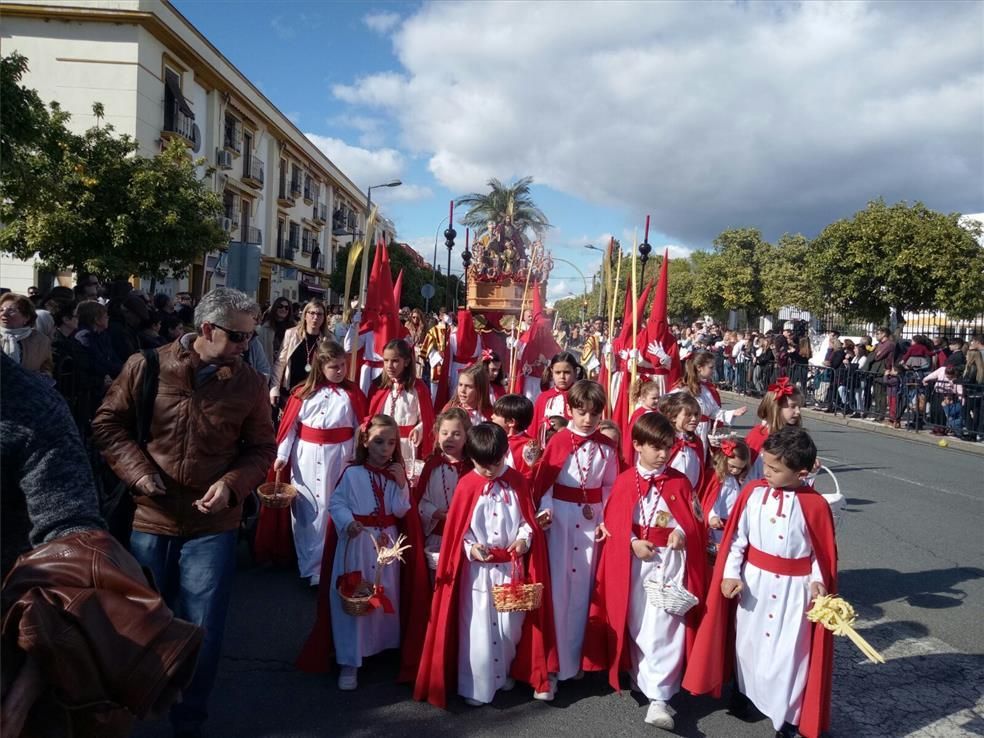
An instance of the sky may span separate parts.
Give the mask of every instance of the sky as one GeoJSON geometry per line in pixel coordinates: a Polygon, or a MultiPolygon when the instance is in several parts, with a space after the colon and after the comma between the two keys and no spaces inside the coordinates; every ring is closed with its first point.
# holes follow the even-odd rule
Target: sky
{"type": "MultiPolygon", "coordinates": [[[[870,199],[921,201],[937,211],[967,213],[984,211],[984,3],[974,2],[559,2],[308,2],[304,0],[171,0],[175,6],[361,188],[400,178],[402,187],[372,191],[399,235],[430,260],[451,198],[486,189],[491,176],[506,182],[532,175],[534,199],[553,224],[544,243],[555,256],[576,264],[589,282],[601,259],[584,244],[603,246],[612,234],[628,249],[650,215],[653,252],[669,247],[673,256],[711,247],[716,234],[731,227],[757,227],[771,241],[786,232],[814,236],[826,225],[863,209],[870,199]]],[[[549,285],[551,299],[584,290],[576,268],[558,262],[549,285]]],[[[465,230],[460,226],[452,267],[458,271],[465,230]]],[[[437,263],[448,260],[441,236],[437,263]]]]}

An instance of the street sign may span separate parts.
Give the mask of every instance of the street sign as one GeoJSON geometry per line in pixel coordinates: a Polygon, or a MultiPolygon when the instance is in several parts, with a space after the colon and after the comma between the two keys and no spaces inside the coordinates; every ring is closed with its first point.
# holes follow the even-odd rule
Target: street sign
{"type": "Polygon", "coordinates": [[[435,293],[435,286],[429,283],[427,283],[421,286],[420,293],[422,297],[428,300],[434,297],[435,293]]]}

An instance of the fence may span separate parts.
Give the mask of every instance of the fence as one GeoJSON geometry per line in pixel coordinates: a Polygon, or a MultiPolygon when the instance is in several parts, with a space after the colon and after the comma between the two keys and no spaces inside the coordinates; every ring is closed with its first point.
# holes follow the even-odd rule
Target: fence
{"type": "Polygon", "coordinates": [[[984,440],[984,385],[944,379],[926,381],[929,372],[911,371],[890,374],[858,370],[852,365],[834,369],[805,364],[792,364],[781,368],[772,363],[758,365],[753,362],[733,363],[716,353],[715,378],[723,387],[745,395],[761,397],[780,376],[786,376],[803,392],[807,408],[811,406],[829,413],[868,419],[917,432],[926,430],[939,435],[951,434],[969,440],[984,440]]]}
{"type": "MultiPolygon", "coordinates": [[[[893,333],[899,338],[911,338],[916,335],[937,336],[957,336],[967,341],[972,334],[984,333],[984,314],[965,320],[953,319],[942,312],[925,311],[917,313],[905,313],[902,320],[895,326],[893,333]]],[[[842,335],[852,336],[873,335],[879,325],[848,319],[834,312],[817,315],[813,324],[815,329],[821,332],[836,330],[842,335]]],[[[887,319],[883,325],[890,324],[887,319]]]]}

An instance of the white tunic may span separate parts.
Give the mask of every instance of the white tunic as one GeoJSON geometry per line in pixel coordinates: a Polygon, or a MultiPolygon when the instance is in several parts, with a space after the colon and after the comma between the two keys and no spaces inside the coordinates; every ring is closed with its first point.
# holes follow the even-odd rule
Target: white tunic
{"type": "Polygon", "coordinates": [[[459,595],[458,693],[463,697],[489,704],[507,679],[521,637],[525,612],[498,612],[493,605],[492,588],[496,585],[509,583],[512,579],[512,563],[482,563],[471,559],[471,546],[479,544],[493,548],[506,548],[520,537],[529,544],[532,532],[522,515],[516,492],[506,485],[500,476],[476,502],[469,529],[464,538],[464,554],[468,562],[462,577],[463,590],[459,595]]]}
{"type": "MultiPolygon", "coordinates": [[[[729,517],[741,490],[741,485],[736,477],[729,474],[722,483],[718,496],[711,511],[704,511],[709,520],[710,515],[718,517],[722,522],[726,522],[729,517]]],[[[719,545],[723,535],[723,530],[717,529],[709,529],[710,540],[719,545]]]]}
{"type": "Polygon", "coordinates": [[[778,731],[784,722],[798,725],[808,672],[811,637],[811,625],[804,615],[811,605],[809,588],[811,581],[822,582],[822,576],[811,546],[802,509],[792,491],[782,491],[782,515],[779,499],[774,498],[770,488],[762,486],[752,492],[741,515],[725,566],[724,577],[742,580],[743,588],[736,613],[736,675],[741,690],[772,723],[778,731]],[[776,575],[744,561],[749,544],[768,554],[788,558],[811,557],[813,574],[800,576],[776,575]]]}
{"type": "Polygon", "coordinates": [[[439,521],[434,519],[434,514],[439,511],[447,512],[458,481],[457,471],[449,464],[443,463],[432,470],[426,487],[422,493],[418,506],[419,513],[423,530],[426,536],[425,547],[438,550],[441,544],[442,536],[433,532],[439,521]]]}
{"type": "MultiPolygon", "coordinates": [[[[569,487],[602,488],[602,502],[589,505],[594,515],[590,521],[584,517],[581,504],[554,499],[553,486],[547,489],[538,509],[552,511],[553,521],[546,534],[551,574],[551,587],[559,662],[559,679],[571,679],[581,668],[581,654],[595,567],[595,531],[603,519],[603,509],[618,474],[618,465],[614,448],[596,441],[585,441],[567,458],[555,482],[569,487]]],[[[582,435],[569,425],[570,432],[577,436],[582,435]]]]}
{"type": "Polygon", "coordinates": [[[375,346],[374,332],[370,330],[359,334],[356,342],[355,336],[360,320],[360,314],[356,313],[353,318],[353,322],[346,333],[344,341],[344,349],[350,353],[354,350],[363,349],[363,362],[359,369],[359,379],[358,383],[361,390],[368,395],[371,385],[382,373],[382,356],[376,353],[375,346]],[[379,365],[373,367],[368,364],[369,360],[379,365]]]}
{"type": "Polygon", "coordinates": [[[674,455],[670,462],[670,467],[679,471],[686,476],[695,490],[697,489],[702,467],[702,461],[699,457],[695,449],[688,446],[684,446],[674,455]]]}
{"type": "Polygon", "coordinates": [[[319,576],[327,522],[327,510],[332,490],[354,450],[355,436],[341,443],[321,444],[300,440],[299,433],[301,424],[320,429],[343,428],[356,429],[360,421],[355,415],[348,394],[339,387],[326,386],[302,402],[297,420],[278,447],[277,458],[290,462],[292,484],[299,490],[291,508],[293,534],[300,575],[305,578],[319,576]]]}
{"type": "MultiPolygon", "coordinates": [[[[423,429],[419,400],[415,388],[404,389],[400,385],[385,391],[387,395],[382,405],[381,412],[393,418],[400,427],[413,426],[419,435],[423,429]]],[[[413,463],[416,459],[416,447],[411,444],[408,437],[404,437],[401,430],[400,444],[404,463],[408,470],[408,477],[413,475],[413,463]]]]}
{"type": "MultiPolygon", "coordinates": [[[[400,569],[398,563],[382,568],[379,581],[395,611],[388,614],[378,607],[365,616],[351,616],[342,611],[342,604],[335,585],[330,588],[331,623],[337,664],[360,667],[363,659],[384,650],[400,647],[400,569]]],[[[344,573],[359,570],[366,581],[373,582],[376,575],[376,551],[370,535],[378,540],[381,530],[368,526],[349,543],[347,528],[353,520],[353,514],[372,515],[377,507],[369,472],[364,466],[352,466],[347,469],[331,497],[329,511],[339,536],[331,576],[332,584],[344,573]]],[[[409,490],[377,474],[377,481],[385,479],[383,513],[402,518],[410,508],[409,490]]],[[[382,531],[391,541],[395,541],[398,534],[396,526],[388,526],[382,531]]]]}
{"type": "Polygon", "coordinates": [[[708,436],[714,424],[731,426],[734,418],[735,410],[723,410],[711,392],[705,385],[701,384],[699,394],[696,398],[701,408],[701,415],[711,419],[707,421],[702,420],[698,425],[696,433],[700,438],[706,453],[710,452],[708,441],[708,436]]]}
{"type": "MultiPolygon", "coordinates": [[[[648,699],[667,701],[679,691],[684,663],[686,635],[685,617],[671,614],[649,603],[643,583],[648,579],[676,581],[684,585],[686,553],[659,546],[656,556],[651,561],[644,561],[630,554],[631,570],[630,598],[627,627],[631,645],[633,675],[640,690],[648,699]]],[[[652,524],[658,512],[663,511],[670,516],[666,526],[672,526],[681,536],[685,533],[676,522],[667,504],[657,490],[651,488],[635,508],[633,522],[643,526],[652,524]]],[[[645,478],[658,474],[664,469],[645,470],[637,465],[635,470],[645,478]]]]}

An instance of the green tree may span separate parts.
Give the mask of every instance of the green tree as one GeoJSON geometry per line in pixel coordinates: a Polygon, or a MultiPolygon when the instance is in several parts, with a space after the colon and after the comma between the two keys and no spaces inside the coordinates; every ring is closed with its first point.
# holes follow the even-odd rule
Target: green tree
{"type": "Polygon", "coordinates": [[[511,216],[513,223],[521,233],[530,228],[539,237],[551,226],[544,213],[534,203],[530,191],[533,181],[532,177],[523,177],[508,187],[495,178],[488,180],[490,191],[486,193],[473,193],[460,197],[456,202],[456,206],[466,206],[470,209],[460,220],[461,224],[479,231],[485,228],[488,222],[501,223],[505,221],[507,215],[511,216]]]}
{"type": "MultiPolygon", "coordinates": [[[[421,295],[420,289],[425,284],[435,283],[435,296],[430,302],[430,308],[433,312],[444,305],[450,309],[452,302],[449,295],[448,281],[445,275],[433,275],[429,268],[422,268],[398,243],[392,242],[387,246],[392,276],[394,284],[402,268],[404,276],[400,307],[425,308],[425,300],[421,295]],[[436,276],[436,280],[431,279],[436,276]]],[[[344,290],[345,270],[350,246],[344,246],[338,249],[335,262],[337,267],[330,277],[332,291],[341,295],[344,290]]],[[[352,283],[357,286],[361,277],[361,258],[355,268],[352,283]]],[[[463,293],[457,279],[453,279],[451,287],[459,290],[459,301],[461,301],[463,293]]],[[[371,245],[368,259],[369,265],[373,263],[376,247],[371,245]]]]}
{"type": "Polygon", "coordinates": [[[888,206],[880,199],[869,203],[866,209],[826,227],[813,242],[807,265],[811,278],[816,281],[825,304],[847,316],[883,322],[893,309],[898,313],[940,308],[953,318],[969,318],[984,311],[984,249],[980,246],[981,228],[978,223],[962,223],[959,213],[943,214],[930,210],[920,202],[912,204],[901,202],[888,206]]]}
{"type": "Polygon", "coordinates": [[[108,275],[136,275],[159,278],[182,275],[196,256],[224,246],[229,238],[214,221],[221,211],[221,200],[195,172],[204,162],[191,160],[183,144],[172,140],[158,157],[135,156],[137,145],[129,136],[117,136],[112,126],[102,124],[103,108],[98,102],[92,106],[98,123],[80,136],[67,129],[68,116],[54,102],[46,109],[36,93],[19,84],[27,68],[22,56],[5,57],[1,68],[4,100],[0,127],[5,133],[2,144],[3,174],[0,196],[0,249],[22,259],[39,258],[42,267],[52,271],[64,269],[108,275]]]}
{"type": "Polygon", "coordinates": [[[765,312],[762,296],[762,286],[759,273],[762,258],[768,247],[759,230],[753,228],[727,229],[714,240],[715,250],[709,255],[695,256],[699,277],[694,283],[694,304],[713,315],[720,316],[729,310],[744,310],[756,315],[765,312]]]}
{"type": "Polygon", "coordinates": [[[823,306],[816,281],[807,268],[811,247],[810,241],[800,234],[783,234],[775,245],[766,244],[760,252],[761,303],[768,312],[775,313],[787,306],[808,310],[815,313],[821,310],[823,306]]]}

